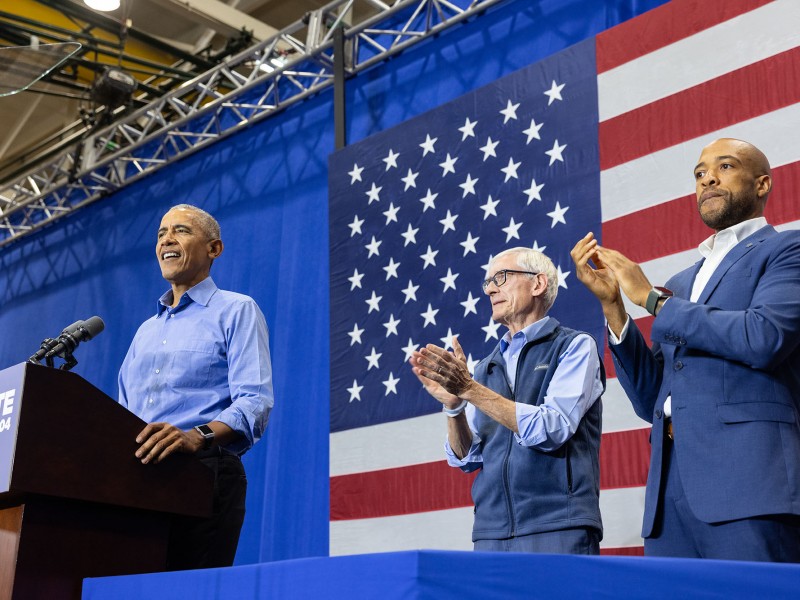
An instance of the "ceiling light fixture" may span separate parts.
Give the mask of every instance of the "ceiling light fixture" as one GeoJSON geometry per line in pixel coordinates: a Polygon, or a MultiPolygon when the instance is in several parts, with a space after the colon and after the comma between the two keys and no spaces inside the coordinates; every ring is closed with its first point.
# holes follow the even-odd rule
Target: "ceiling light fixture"
{"type": "Polygon", "coordinates": [[[107,12],[115,10],[120,7],[120,0],[83,0],[86,5],[91,8],[98,11],[107,12]]]}

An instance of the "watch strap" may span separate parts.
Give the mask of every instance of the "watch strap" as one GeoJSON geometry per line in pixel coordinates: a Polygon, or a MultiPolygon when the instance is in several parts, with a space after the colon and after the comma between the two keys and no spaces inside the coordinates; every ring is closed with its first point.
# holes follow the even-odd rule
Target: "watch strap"
{"type": "Polygon", "coordinates": [[[673,296],[673,292],[665,288],[659,287],[653,287],[649,293],[646,300],[645,308],[650,315],[656,316],[656,312],[659,300],[665,300],[673,296]]]}

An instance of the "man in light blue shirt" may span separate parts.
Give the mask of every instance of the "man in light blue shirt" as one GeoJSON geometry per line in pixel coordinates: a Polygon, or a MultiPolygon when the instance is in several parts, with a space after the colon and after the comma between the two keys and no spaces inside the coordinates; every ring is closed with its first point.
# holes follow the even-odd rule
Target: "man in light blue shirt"
{"type": "Polygon", "coordinates": [[[604,389],[604,375],[595,340],[588,334],[563,327],[547,314],[558,292],[558,274],[550,258],[529,248],[512,248],[497,255],[490,263],[483,289],[492,303],[492,318],[509,329],[491,355],[478,363],[471,378],[459,342],[453,338],[454,354],[431,344],[414,353],[410,360],[414,373],[433,397],[442,403],[448,424],[448,438],[445,447],[449,464],[468,472],[480,470],[471,489],[475,507],[473,538],[475,550],[586,554],[598,554],[602,528],[599,506],[599,448],[601,432],[601,395],[604,389]]]}
{"type": "Polygon", "coordinates": [[[149,424],[138,434],[136,456],[144,464],[161,462],[175,452],[195,454],[216,473],[213,516],[207,520],[186,519],[175,523],[170,539],[168,567],[174,569],[228,566],[232,565],[244,516],[246,477],[239,457],[263,435],[273,403],[272,377],[266,320],[251,297],[218,289],[209,275],[212,263],[224,251],[218,223],[211,215],[192,205],[176,205],[163,216],[158,232],[156,252],[162,275],[172,286],[159,300],[156,314],[139,327],[119,372],[119,402],[149,424]]]}

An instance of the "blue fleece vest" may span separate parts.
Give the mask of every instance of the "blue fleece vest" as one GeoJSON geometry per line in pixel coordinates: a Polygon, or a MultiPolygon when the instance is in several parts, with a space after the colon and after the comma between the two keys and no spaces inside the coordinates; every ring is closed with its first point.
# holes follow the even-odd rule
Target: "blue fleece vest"
{"type": "MultiPolygon", "coordinates": [[[[484,419],[481,429],[483,465],[473,484],[472,495],[475,506],[473,541],[481,539],[503,539],[529,534],[581,527],[595,528],[603,534],[599,505],[599,453],[602,405],[599,398],[582,419],[575,434],[556,451],[547,452],[522,446],[516,442],[512,431],[490,419],[484,419]]],[[[515,393],[510,389],[499,344],[491,354],[476,366],[473,379],[503,396],[527,404],[540,405],[558,364],[558,358],[580,332],[562,327],[552,317],[535,338],[521,349],[517,371],[515,393]]],[[[601,375],[605,386],[604,371],[601,375]]]]}

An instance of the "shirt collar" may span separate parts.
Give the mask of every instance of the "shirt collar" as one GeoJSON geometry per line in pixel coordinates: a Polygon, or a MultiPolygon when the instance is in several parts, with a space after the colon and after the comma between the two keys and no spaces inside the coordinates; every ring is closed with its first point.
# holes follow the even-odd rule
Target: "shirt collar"
{"type": "MultiPolygon", "coordinates": [[[[218,288],[210,276],[205,279],[188,290],[183,295],[179,303],[179,307],[187,304],[191,302],[195,302],[204,306],[207,306],[211,298],[218,288]]],[[[173,295],[172,290],[168,290],[159,298],[157,308],[157,316],[160,316],[163,312],[171,307],[173,299],[173,295]]]]}
{"type": "Polygon", "coordinates": [[[741,222],[726,229],[720,231],[706,239],[699,245],[698,250],[704,258],[708,258],[713,252],[715,242],[724,240],[732,237],[733,241],[732,246],[764,227],[768,224],[766,218],[762,216],[741,222]]]}
{"type": "MultiPolygon", "coordinates": [[[[550,316],[546,316],[541,319],[527,326],[518,332],[513,337],[524,336],[524,344],[535,338],[538,333],[547,323],[550,319],[550,316]]],[[[500,341],[501,352],[505,352],[505,351],[511,343],[512,337],[507,329],[500,341]]]]}

